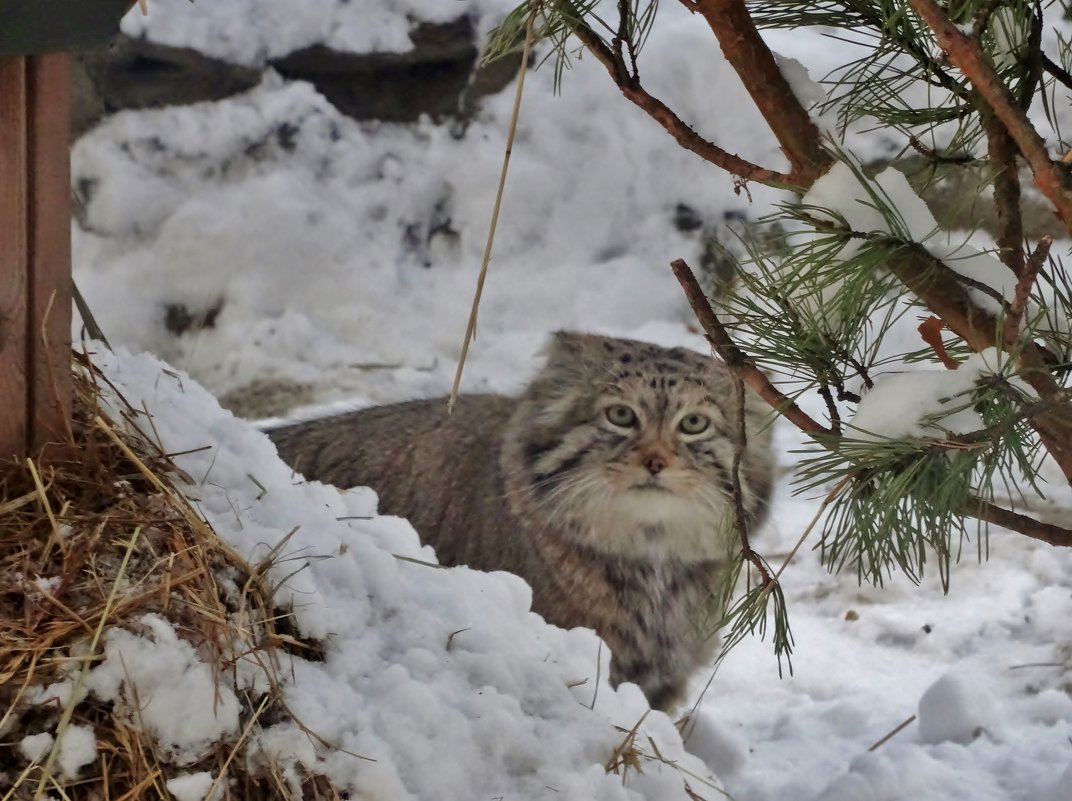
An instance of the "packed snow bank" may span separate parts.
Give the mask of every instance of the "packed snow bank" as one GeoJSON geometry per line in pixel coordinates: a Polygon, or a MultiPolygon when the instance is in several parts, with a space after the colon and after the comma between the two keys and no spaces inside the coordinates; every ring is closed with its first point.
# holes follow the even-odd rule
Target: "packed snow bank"
{"type": "MultiPolygon", "coordinates": [[[[166,452],[201,450],[176,456],[174,461],[197,482],[186,490],[218,533],[254,562],[286,540],[270,575],[304,635],[324,639],[324,661],[293,660],[283,671],[286,704],[297,719],[324,741],[313,740],[292,723],[269,728],[255,737],[254,750],[290,771],[312,766],[358,797],[401,799],[649,799],[657,801],[687,800],[686,784],[698,789],[716,780],[701,761],[685,753],[678,732],[667,715],[649,711],[639,690],[629,684],[613,691],[606,682],[608,655],[591,630],[558,630],[530,611],[530,590],[520,579],[505,573],[486,574],[463,568],[441,569],[405,520],[375,516],[375,496],[367,490],[344,492],[296,477],[277,457],[267,437],[220,408],[206,390],[153,357],[97,352],[92,359],[135,407],[146,406],[166,452]],[[636,745],[655,760],[641,757],[642,773],[628,767],[623,777],[604,770],[630,729],[643,718],[636,745]]],[[[121,631],[108,635],[108,660],[94,672],[93,690],[107,695],[109,679],[133,681],[152,703],[145,725],[157,727],[158,739],[177,746],[234,730],[229,700],[175,706],[177,688],[189,696],[211,691],[211,678],[197,659],[163,660],[165,650],[178,647],[173,634],[155,625],[154,641],[121,631]],[[107,669],[114,657],[123,674],[107,669]]]]}

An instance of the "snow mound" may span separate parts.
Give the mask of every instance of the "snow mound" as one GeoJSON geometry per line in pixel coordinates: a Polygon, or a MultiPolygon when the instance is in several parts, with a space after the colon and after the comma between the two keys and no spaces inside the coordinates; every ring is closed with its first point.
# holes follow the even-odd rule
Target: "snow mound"
{"type": "MultiPolygon", "coordinates": [[[[599,642],[591,630],[557,630],[529,611],[530,591],[520,579],[505,573],[486,574],[464,568],[440,569],[405,520],[374,516],[368,492],[347,493],[316,483],[305,483],[278,459],[266,436],[222,409],[204,389],[151,357],[98,353],[93,360],[132,404],[152,409],[155,429],[178,465],[198,482],[187,490],[216,531],[254,564],[279,542],[287,541],[269,576],[306,635],[314,633],[325,639],[324,661],[296,659],[279,673],[293,678],[283,689],[287,707],[316,740],[291,723],[269,728],[255,738],[254,751],[291,762],[278,768],[299,770],[314,757],[317,771],[359,797],[403,799],[467,799],[499,796],[530,799],[686,799],[685,781],[716,784],[708,768],[685,751],[673,723],[664,714],[649,711],[636,687],[609,688],[606,663],[598,666],[599,642]],[[604,767],[640,718],[645,718],[631,750],[643,766],[642,774],[624,763],[623,776],[610,775],[604,767]]],[[[150,719],[155,720],[153,703],[160,704],[161,720],[172,719],[165,733],[178,745],[183,715],[206,704],[189,698],[208,689],[197,663],[175,652],[166,670],[161,648],[182,648],[170,632],[148,620],[155,642],[114,630],[108,638],[109,657],[92,684],[97,693],[113,690],[116,677],[107,670],[117,649],[150,719]],[[188,709],[173,704],[185,694],[188,709]]],[[[228,698],[216,703],[219,731],[234,725],[228,698]]]]}
{"type": "Polygon", "coordinates": [[[930,686],[920,699],[918,717],[921,742],[932,744],[944,742],[968,743],[978,736],[988,723],[993,702],[980,690],[972,687],[962,677],[952,674],[947,674],[930,686]]]}

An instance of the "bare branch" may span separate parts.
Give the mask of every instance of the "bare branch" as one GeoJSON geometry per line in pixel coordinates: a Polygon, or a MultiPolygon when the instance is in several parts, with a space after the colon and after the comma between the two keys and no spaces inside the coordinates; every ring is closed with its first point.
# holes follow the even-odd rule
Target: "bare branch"
{"type": "Polygon", "coordinates": [[[1072,530],[1043,522],[998,506],[979,498],[972,498],[964,510],[964,514],[982,521],[995,524],[1053,546],[1067,547],[1072,546],[1072,530]]]}
{"type": "Polygon", "coordinates": [[[971,164],[981,161],[975,156],[970,154],[956,155],[948,155],[940,153],[932,148],[925,145],[914,135],[909,137],[908,144],[911,147],[930,161],[942,164],[952,164],[956,165],[971,164]]]}
{"type": "MultiPolygon", "coordinates": [[[[572,32],[605,68],[624,96],[644,111],[664,128],[684,148],[698,155],[707,161],[743,179],[777,187],[795,186],[804,190],[812,179],[806,180],[802,177],[779,172],[759,166],[725,150],[699,135],[660,100],[646,91],[635,76],[631,75],[627,66],[590,27],[579,21],[575,21],[570,23],[572,32]]],[[[569,15],[571,20],[578,20],[580,15],[571,10],[569,15]]],[[[568,0],[558,0],[562,4],[568,6],[568,0]]]]}
{"type": "Polygon", "coordinates": [[[743,0],[682,0],[683,4],[692,11],[703,16],[714,33],[727,60],[736,71],[757,108],[763,116],[792,166],[794,185],[808,187],[832,165],[833,159],[822,147],[820,131],[792,90],[778,67],[773,55],[761,36],[743,0]]]}
{"type": "Polygon", "coordinates": [[[1055,79],[1068,88],[1072,88],[1072,75],[1063,68],[1044,53],[1040,53],[1040,58],[1043,69],[1054,77],[1055,79]]]}
{"type": "Polygon", "coordinates": [[[772,579],[760,555],[752,549],[749,538],[748,519],[744,506],[744,499],[740,476],[740,467],[747,444],[744,384],[740,374],[734,371],[733,375],[737,405],[737,423],[735,435],[734,454],[731,466],[731,482],[733,486],[733,499],[735,510],[735,523],[744,558],[755,567],[764,586],[769,585],[772,579]]]}
{"type": "Polygon", "coordinates": [[[727,365],[771,406],[786,417],[803,432],[809,434],[829,434],[829,430],[813,419],[790,399],[777,389],[746,354],[734,343],[715,314],[689,266],[683,259],[676,259],[671,263],[671,267],[711,345],[727,365]]]}
{"type": "Polygon", "coordinates": [[[1052,242],[1052,237],[1048,235],[1042,237],[1037,246],[1025,264],[1017,283],[1014,294],[1014,298],[1006,318],[1006,328],[1005,337],[1008,342],[1019,335],[1020,325],[1039,271],[1047,259],[1052,242]]]}
{"type": "Polygon", "coordinates": [[[1020,205],[1021,193],[1018,169],[1016,162],[1016,147],[1004,126],[997,120],[989,109],[981,109],[980,120],[987,137],[989,159],[998,170],[994,180],[994,201],[999,227],[996,239],[1002,261],[1018,276],[1022,274],[1024,267],[1023,241],[1024,237],[1022,214],[1020,205]]]}

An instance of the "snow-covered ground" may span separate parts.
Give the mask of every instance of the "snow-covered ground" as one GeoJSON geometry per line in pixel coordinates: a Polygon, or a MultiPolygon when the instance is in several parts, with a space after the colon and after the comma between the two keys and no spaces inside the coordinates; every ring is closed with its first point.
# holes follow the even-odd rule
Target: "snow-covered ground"
{"type": "MultiPolygon", "coordinates": [[[[796,644],[793,675],[780,677],[768,643],[747,640],[728,656],[703,697],[700,725],[689,747],[708,762],[684,755],[667,717],[652,713],[644,725],[675,768],[650,762],[627,779],[604,775],[602,764],[622,736],[644,713],[636,690],[602,688],[591,712],[598,649],[592,633],[549,630],[527,612],[527,591],[519,580],[398,562],[391,553],[429,558],[407,526],[397,520],[337,521],[372,513],[372,496],[294,483],[264,437],[220,410],[191,381],[179,385],[148,357],[98,358],[136,405],[145,399],[170,450],[216,448],[179,458],[190,475],[204,476],[203,509],[224,536],[251,553],[301,524],[293,555],[340,555],[311,561],[292,586],[306,622],[334,635],[325,663],[298,663],[289,701],[307,724],[350,750],[375,759],[330,766],[368,798],[684,798],[683,781],[708,800],[720,793],[689,774],[717,778],[734,799],[1062,801],[1072,795],[1072,555],[998,530],[991,534],[989,563],[977,564],[970,544],[945,596],[934,575],[917,587],[894,575],[883,589],[859,588],[851,575],[830,577],[806,547],[783,577],[796,644]],[[914,714],[919,718],[872,752],[867,749],[914,714]],[[262,499],[248,472],[271,490],[262,499]]],[[[358,124],[340,115],[308,86],[272,76],[243,96],[201,106],[119,114],[76,143],[72,178],[88,194],[83,225],[74,227],[75,278],[112,343],[152,351],[253,413],[304,404],[364,404],[445,393],[450,385],[482,250],[509,120],[510,91],[490,99],[462,135],[450,126],[358,124]],[[196,313],[218,308],[213,326],[175,337],[165,326],[168,306],[196,313]]],[[[738,196],[729,177],[676,147],[660,128],[616,94],[598,63],[578,58],[555,96],[550,68],[530,74],[479,329],[462,387],[467,391],[517,391],[534,368],[537,350],[551,329],[572,328],[703,348],[667,263],[675,257],[698,258],[699,235],[674,225],[682,203],[713,228],[730,218],[761,215],[778,196],[760,186],[738,196]]],[[[129,30],[251,64],[318,40],[353,49],[405,47],[405,11],[442,19],[444,3],[410,1],[166,3],[160,0],[145,19],[128,17],[129,30]]],[[[778,169],[782,158],[704,24],[667,3],[642,58],[645,84],[702,133],[745,158],[778,169]]],[[[785,480],[757,545],[774,564],[793,547],[819,500],[793,497],[785,480]]],[[[838,44],[813,32],[778,32],[771,44],[820,74],[836,62],[838,44]]],[[[781,423],[774,433],[786,476],[802,438],[781,423]]],[[[448,4],[481,15],[481,27],[511,4],[506,0],[448,4]]],[[[880,133],[857,134],[851,143],[861,158],[888,152],[880,133]]],[[[697,698],[710,676],[699,674],[693,689],[697,698]]]]}

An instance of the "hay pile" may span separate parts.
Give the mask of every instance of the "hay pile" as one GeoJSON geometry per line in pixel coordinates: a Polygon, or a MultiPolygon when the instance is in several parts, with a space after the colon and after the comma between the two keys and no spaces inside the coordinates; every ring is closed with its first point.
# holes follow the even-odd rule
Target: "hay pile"
{"type": "MultiPolygon", "coordinates": [[[[261,579],[269,564],[248,565],[217,536],[171,482],[186,480],[152,437],[152,420],[143,409],[119,408],[124,424],[119,426],[102,401],[101,376],[84,357],[76,366],[76,397],[71,439],[42,462],[0,463],[0,799],[178,799],[182,800],[339,797],[323,779],[280,768],[250,745],[265,726],[289,720],[276,679],[290,652],[316,657],[316,646],[293,637],[288,614],[273,607],[271,588],[261,579]],[[203,685],[217,687],[215,706],[230,700],[235,726],[194,754],[169,744],[167,733],[146,717],[148,699],[138,697],[138,682],[112,664],[113,692],[102,691],[106,647],[123,639],[152,648],[164,631],[204,675],[203,685]]],[[[189,710],[210,717],[219,710],[189,710]]]]}

